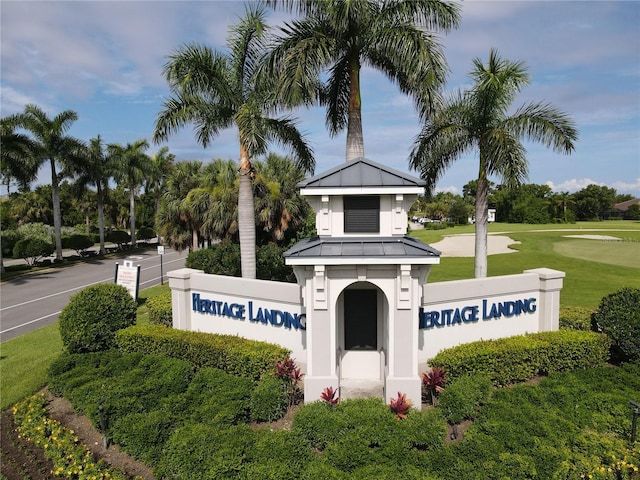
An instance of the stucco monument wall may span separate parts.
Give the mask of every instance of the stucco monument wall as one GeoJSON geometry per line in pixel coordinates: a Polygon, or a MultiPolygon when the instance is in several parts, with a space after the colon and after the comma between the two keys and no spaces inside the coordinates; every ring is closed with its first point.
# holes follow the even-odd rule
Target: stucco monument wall
{"type": "Polygon", "coordinates": [[[421,306],[419,322],[419,365],[421,372],[426,370],[426,361],[434,356],[440,351],[454,346],[479,340],[486,340],[551,330],[557,330],[559,326],[559,298],[563,283],[564,272],[545,268],[526,270],[522,274],[432,283],[423,285],[423,301],[421,306]]]}
{"type": "Polygon", "coordinates": [[[301,305],[300,288],[297,284],[206,274],[199,270],[186,268],[168,272],[169,283],[172,293],[173,328],[220,334],[236,335],[249,339],[268,342],[280,345],[292,351],[291,356],[299,364],[304,366],[306,359],[306,320],[301,305]]]}

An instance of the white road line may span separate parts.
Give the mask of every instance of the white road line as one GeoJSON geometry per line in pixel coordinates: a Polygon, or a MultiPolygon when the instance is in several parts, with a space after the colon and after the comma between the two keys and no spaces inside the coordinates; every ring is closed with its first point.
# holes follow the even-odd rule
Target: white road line
{"type": "Polygon", "coordinates": [[[56,312],[39,318],[10,328],[0,331],[0,335],[28,325],[37,322],[41,321],[52,316],[57,315],[61,313],[61,311],[56,312]]]}
{"type": "MultiPolygon", "coordinates": [[[[0,309],[0,313],[1,312],[42,300],[64,294],[72,292],[76,290],[82,289],[92,285],[108,282],[113,280],[113,277],[109,277],[109,278],[86,284],[66,290],[28,301],[6,307],[0,309]]],[[[144,271],[155,268],[159,268],[159,265],[153,265],[155,266],[147,267],[140,270],[144,271]]],[[[166,263],[173,263],[182,259],[177,259],[166,263]]],[[[145,284],[151,281],[145,281],[140,284],[145,284]]],[[[157,280],[161,277],[156,277],[157,280]]]]}

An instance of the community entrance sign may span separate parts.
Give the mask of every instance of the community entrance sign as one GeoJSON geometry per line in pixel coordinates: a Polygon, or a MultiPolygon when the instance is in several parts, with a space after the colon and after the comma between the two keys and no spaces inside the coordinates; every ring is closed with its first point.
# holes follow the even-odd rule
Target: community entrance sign
{"type": "Polygon", "coordinates": [[[183,269],[168,273],[172,294],[174,328],[235,335],[278,344],[292,351],[291,356],[304,370],[304,401],[317,401],[325,387],[339,388],[354,379],[378,382],[387,402],[401,391],[418,406],[421,399],[421,374],[427,367],[427,361],[442,349],[476,340],[498,338],[558,328],[559,295],[565,273],[543,268],[526,271],[518,275],[426,284],[430,268],[440,263],[440,252],[415,238],[407,236],[408,210],[424,188],[423,181],[362,158],[344,164],[299,184],[301,194],[307,197],[316,214],[317,236],[302,240],[284,253],[286,263],[293,267],[297,284],[208,275],[197,270],[183,269]]]}

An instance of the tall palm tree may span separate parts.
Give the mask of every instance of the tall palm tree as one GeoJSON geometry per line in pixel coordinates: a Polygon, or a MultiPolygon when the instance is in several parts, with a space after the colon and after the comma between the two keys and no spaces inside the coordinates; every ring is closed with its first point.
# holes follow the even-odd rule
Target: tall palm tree
{"type": "Polygon", "coordinates": [[[76,166],[75,171],[76,176],[75,185],[76,192],[82,192],[86,191],[87,186],[95,186],[98,215],[99,233],[100,242],[99,253],[104,255],[105,249],[105,231],[104,208],[105,193],[108,188],[109,180],[114,176],[114,167],[112,159],[106,153],[102,139],[99,134],[98,136],[90,140],[89,145],[85,152],[84,160],[81,164],[76,166]]]}
{"type": "Polygon", "coordinates": [[[521,184],[528,177],[528,166],[525,149],[521,142],[521,137],[540,142],[558,152],[569,154],[574,148],[574,142],[578,137],[577,129],[569,116],[547,103],[530,103],[522,106],[512,115],[507,114],[517,94],[530,80],[523,63],[501,59],[496,51],[492,49],[486,66],[480,59],[475,59],[471,77],[474,81],[474,87],[469,91],[452,96],[425,124],[415,142],[410,157],[410,166],[421,172],[429,190],[433,190],[437,181],[451,164],[464,153],[475,150],[479,151],[479,167],[475,208],[475,277],[487,277],[488,187],[488,175],[501,175],[504,185],[511,187],[521,184]]]}
{"type": "Polygon", "coordinates": [[[59,176],[56,169],[57,165],[65,166],[79,162],[81,157],[84,146],[81,141],[66,134],[72,125],[78,118],[76,112],[69,110],[64,111],[50,119],[42,109],[35,105],[30,104],[25,107],[24,112],[18,116],[19,126],[31,133],[34,146],[33,156],[38,167],[47,160],[50,162],[52,195],[54,214],[54,223],[56,250],[56,259],[62,260],[61,229],[61,215],[59,189],[59,176]]]}
{"type": "Polygon", "coordinates": [[[131,246],[135,248],[136,242],[135,219],[135,198],[138,190],[144,182],[146,173],[151,169],[151,161],[145,151],[149,146],[147,139],[139,139],[133,143],[129,143],[125,146],[118,144],[109,144],[108,151],[114,163],[114,177],[117,183],[126,185],[129,190],[129,202],[130,224],[131,246]]]}
{"type": "Polygon", "coordinates": [[[291,118],[270,116],[278,110],[273,102],[273,79],[256,75],[265,51],[264,41],[267,28],[263,9],[255,5],[246,7],[245,15],[231,31],[227,52],[217,52],[206,46],[195,44],[182,46],[173,53],[164,68],[164,73],[170,87],[172,96],[164,103],[162,111],[157,116],[153,141],[167,140],[168,136],[188,124],[194,124],[197,141],[206,148],[222,129],[236,126],[239,140],[239,175],[238,216],[242,270],[242,277],[255,279],[255,217],[252,184],[253,171],[251,158],[266,153],[268,142],[273,141],[292,148],[298,162],[307,171],[313,171],[314,163],[311,149],[306,144],[291,118]]]}
{"type": "Polygon", "coordinates": [[[346,161],[365,156],[362,126],[362,104],[360,84],[360,71],[364,64],[381,71],[405,93],[413,95],[422,111],[428,111],[435,101],[448,69],[442,49],[437,39],[429,30],[447,31],[458,26],[459,7],[452,2],[436,0],[288,0],[268,0],[267,3],[301,15],[302,19],[285,24],[269,58],[268,74],[279,76],[280,94],[292,104],[303,102],[308,104],[318,100],[327,107],[326,124],[332,137],[347,128],[346,149],[346,161]],[[327,69],[329,75],[326,85],[320,86],[318,78],[327,69]]]}
{"type": "Polygon", "coordinates": [[[153,193],[156,211],[158,209],[164,186],[167,178],[174,166],[175,155],[170,153],[168,147],[165,146],[150,155],[151,161],[151,170],[148,172],[145,185],[145,193],[153,193]]]}

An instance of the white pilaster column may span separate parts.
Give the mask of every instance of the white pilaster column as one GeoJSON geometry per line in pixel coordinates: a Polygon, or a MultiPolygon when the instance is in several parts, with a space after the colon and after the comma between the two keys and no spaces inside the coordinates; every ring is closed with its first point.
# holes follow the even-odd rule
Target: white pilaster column
{"type": "Polygon", "coordinates": [[[191,292],[191,275],[198,273],[204,273],[200,270],[184,268],[168,272],[167,276],[169,280],[169,284],[172,294],[172,310],[173,328],[184,330],[191,330],[191,313],[192,309],[191,292]]]}
{"type": "Polygon", "coordinates": [[[559,316],[560,292],[563,286],[563,279],[565,276],[565,272],[555,270],[546,268],[525,270],[524,273],[533,273],[538,275],[540,283],[539,292],[540,290],[540,296],[538,308],[539,316],[539,331],[553,331],[559,329],[559,316]]]}

